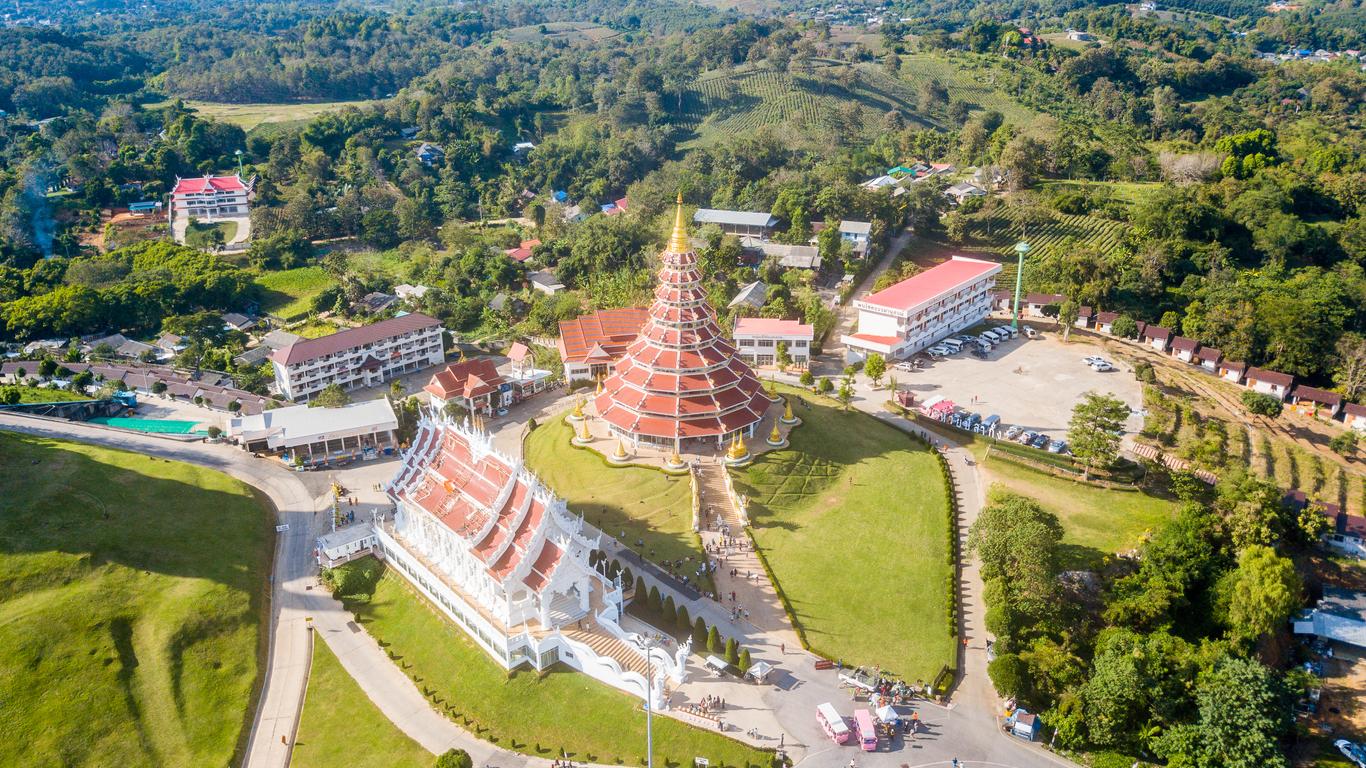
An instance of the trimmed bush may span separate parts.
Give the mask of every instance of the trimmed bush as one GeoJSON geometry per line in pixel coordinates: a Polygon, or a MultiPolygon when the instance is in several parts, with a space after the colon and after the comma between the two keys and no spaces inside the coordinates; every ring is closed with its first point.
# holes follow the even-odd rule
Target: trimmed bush
{"type": "Polygon", "coordinates": [[[721,637],[717,628],[714,626],[709,629],[707,640],[707,648],[713,653],[719,653],[723,648],[721,637]]]}
{"type": "Polygon", "coordinates": [[[738,667],[743,675],[748,672],[752,665],[752,660],[750,650],[746,647],[740,654],[738,660],[738,667]]]}
{"type": "Polygon", "coordinates": [[[652,585],[648,593],[647,600],[647,608],[652,615],[657,615],[662,611],[663,605],[659,590],[656,585],[652,585]]]}
{"type": "Polygon", "coordinates": [[[738,665],[739,659],[739,647],[737,641],[733,638],[728,638],[725,647],[725,659],[729,665],[738,665]]]}
{"type": "Polygon", "coordinates": [[[700,653],[706,646],[709,637],[707,627],[702,617],[697,617],[694,622],[692,632],[693,647],[695,651],[700,653]]]}
{"type": "Polygon", "coordinates": [[[665,598],[661,612],[661,626],[666,627],[673,626],[677,621],[677,608],[673,596],[670,595],[665,598]]]}
{"type": "Polygon", "coordinates": [[[678,630],[686,632],[692,627],[692,621],[686,605],[682,605],[678,607],[675,625],[678,630]]]}

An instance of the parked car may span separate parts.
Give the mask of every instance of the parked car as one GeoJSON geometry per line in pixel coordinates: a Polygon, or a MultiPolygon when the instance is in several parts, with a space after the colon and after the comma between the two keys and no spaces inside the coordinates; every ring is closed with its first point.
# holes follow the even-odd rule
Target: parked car
{"type": "Polygon", "coordinates": [[[981,336],[985,337],[996,343],[1003,341],[1009,338],[1009,334],[995,328],[991,328],[983,332],[981,336]]]}
{"type": "Polygon", "coordinates": [[[1040,435],[1032,430],[1027,430],[1019,435],[1019,442],[1025,445],[1029,445],[1040,435]]]}
{"type": "Polygon", "coordinates": [[[973,341],[976,337],[969,334],[964,334],[953,337],[954,338],[965,343],[973,341]]]}
{"type": "Polygon", "coordinates": [[[1101,361],[1091,365],[1091,367],[1094,371],[1103,373],[1106,372],[1110,372],[1116,370],[1114,366],[1107,361],[1101,361]]]}
{"type": "Polygon", "coordinates": [[[1096,355],[1084,357],[1082,360],[1086,365],[1091,366],[1101,362],[1106,362],[1104,357],[1096,355]]]}
{"type": "Polygon", "coordinates": [[[1045,448],[1049,442],[1047,435],[1042,434],[1038,434],[1029,444],[1033,447],[1041,449],[1045,448]]]}
{"type": "Polygon", "coordinates": [[[1018,337],[1019,331],[1011,326],[1008,325],[1004,326],[999,326],[992,329],[999,334],[1003,333],[1007,335],[1007,337],[1012,339],[1018,337]]]}
{"type": "Polygon", "coordinates": [[[1019,425],[1011,425],[1005,432],[1003,437],[1007,440],[1014,440],[1020,435],[1023,430],[1019,425]]]}
{"type": "Polygon", "coordinates": [[[1334,744],[1342,754],[1355,764],[1359,768],[1366,768],[1366,749],[1363,745],[1357,744],[1345,739],[1337,739],[1334,744]]]}
{"type": "Polygon", "coordinates": [[[1027,326],[1023,330],[1026,337],[1032,339],[1038,337],[1039,333],[1032,328],[1027,326]]]}
{"type": "Polygon", "coordinates": [[[941,357],[948,356],[952,352],[946,347],[935,345],[924,351],[932,357],[941,357]]]}
{"type": "Polygon", "coordinates": [[[1065,441],[1056,440],[1049,442],[1047,448],[1048,452],[1056,454],[1062,454],[1067,452],[1067,445],[1065,441]]]}

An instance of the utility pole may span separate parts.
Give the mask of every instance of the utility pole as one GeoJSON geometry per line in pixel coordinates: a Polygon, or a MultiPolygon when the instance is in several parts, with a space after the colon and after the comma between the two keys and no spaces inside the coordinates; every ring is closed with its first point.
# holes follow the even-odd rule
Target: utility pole
{"type": "Polygon", "coordinates": [[[1017,270],[1013,309],[1012,327],[1018,330],[1019,322],[1019,313],[1024,265],[1025,256],[1030,249],[1030,245],[1026,242],[1022,240],[1015,245],[1014,248],[1017,254],[1017,270]]]}
{"type": "Polygon", "coordinates": [[[653,682],[653,667],[651,654],[652,642],[647,638],[642,638],[637,644],[645,654],[647,663],[647,684],[645,710],[647,715],[647,768],[653,768],[652,740],[653,682]]]}

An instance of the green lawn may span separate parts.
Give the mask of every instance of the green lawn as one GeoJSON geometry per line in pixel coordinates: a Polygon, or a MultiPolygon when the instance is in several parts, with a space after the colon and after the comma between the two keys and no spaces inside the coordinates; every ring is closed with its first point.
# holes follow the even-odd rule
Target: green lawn
{"type": "Polygon", "coordinates": [[[320,266],[308,266],[288,270],[265,273],[256,278],[256,283],[262,289],[261,311],[288,320],[297,319],[311,311],[311,301],[315,296],[333,285],[333,281],[320,266]]]}
{"type": "Polygon", "coordinates": [[[1095,566],[1103,556],[1136,547],[1144,533],[1149,532],[1175,513],[1176,505],[1173,501],[1149,495],[1141,491],[1110,490],[1083,484],[1045,474],[1009,461],[989,459],[985,466],[992,481],[1034,499],[1058,517],[1064,528],[1064,567],[1079,568],[1095,566]]]}
{"type": "MultiPolygon", "coordinates": [[[[561,414],[540,425],[525,440],[524,453],[526,464],[558,495],[565,499],[571,511],[583,514],[588,521],[653,561],[674,560],[690,557],[696,562],[702,555],[700,539],[692,529],[691,492],[688,476],[672,476],[653,469],[641,467],[610,467],[597,452],[571,446],[572,430],[561,414]],[[636,546],[637,540],[645,542],[642,548],[636,546]]],[[[679,573],[691,574],[694,569],[689,568],[679,573]]]]}
{"type": "Polygon", "coordinates": [[[222,236],[221,243],[225,245],[231,242],[237,236],[238,224],[232,221],[220,222],[199,222],[193,221],[186,225],[185,243],[190,246],[204,248],[209,246],[210,233],[216,231],[220,232],[222,236]]]}
{"type": "Polygon", "coordinates": [[[291,768],[328,768],[344,765],[350,768],[431,768],[436,758],[398,729],[370,700],[345,670],[325,641],[315,636],[312,663],[304,708],[290,764],[291,768]]]}
{"type": "MultiPolygon", "coordinates": [[[[33,387],[25,385],[5,385],[0,387],[0,393],[9,390],[18,390],[20,397],[19,403],[66,402],[90,399],[88,396],[64,390],[42,387],[33,387]]],[[[35,370],[31,375],[37,375],[35,370]]]]}
{"type": "Polygon", "coordinates": [[[945,664],[953,664],[955,651],[947,620],[947,497],[936,457],[900,431],[859,412],[842,412],[832,400],[803,395],[812,406],[793,410],[805,422],[792,433],[790,448],[762,454],[752,466],[736,473],[738,490],[752,498],[750,514],[756,539],[812,648],[847,664],[878,665],[906,679],[931,681],[945,664]]]}
{"type": "Polygon", "coordinates": [[[271,515],[249,488],[223,474],[190,465],[73,443],[0,433],[0,586],[0,709],[3,713],[0,765],[127,766],[158,765],[228,766],[249,724],[262,637],[260,632],[272,546],[271,515]]]}
{"type": "MultiPolygon", "coordinates": [[[[349,594],[340,597],[423,690],[435,692],[437,702],[456,722],[497,745],[549,759],[565,751],[577,762],[644,765],[645,717],[639,701],[583,674],[562,667],[542,676],[524,669],[509,674],[406,585],[399,575],[387,572],[372,558],[363,558],[345,566],[349,594]]],[[[653,727],[655,758],[672,766],[691,765],[694,757],[707,757],[713,766],[768,766],[768,756],[733,740],[658,716],[653,727]]]]}

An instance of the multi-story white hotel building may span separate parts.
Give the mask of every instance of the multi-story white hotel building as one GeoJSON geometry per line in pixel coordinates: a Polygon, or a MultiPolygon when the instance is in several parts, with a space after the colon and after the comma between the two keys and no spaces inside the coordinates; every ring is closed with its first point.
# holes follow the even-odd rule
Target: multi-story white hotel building
{"type": "Polygon", "coordinates": [[[810,348],[814,338],[814,326],[797,321],[766,318],[741,317],[736,319],[733,336],[738,355],[751,365],[760,366],[776,365],[778,344],[784,345],[791,365],[806,367],[810,359],[810,348]]]}
{"type": "Polygon", "coordinates": [[[683,682],[690,644],[646,649],[644,639],[656,630],[624,614],[623,585],[590,565],[590,553],[599,547],[602,534],[575,515],[519,462],[495,451],[489,434],[463,427],[434,409],[421,420],[413,445],[404,453],[398,473],[385,488],[397,509],[374,525],[375,548],[392,567],[505,669],[526,665],[542,672],[559,662],[643,699],[652,691],[654,706],[664,707],[663,688],[667,677],[675,688],[683,682]],[[655,679],[647,682],[652,665],[655,679]]]}
{"type": "Polygon", "coordinates": [[[237,175],[227,176],[210,176],[194,178],[178,178],[171,194],[171,203],[168,209],[168,219],[172,222],[180,218],[190,217],[208,221],[218,218],[244,217],[249,214],[248,196],[251,187],[237,175]]]}
{"type": "Polygon", "coordinates": [[[273,353],[271,360],[277,387],[281,395],[293,400],[305,400],[334,382],[347,389],[363,386],[376,386],[396,376],[443,363],[444,357],[441,321],[425,315],[414,313],[314,339],[302,339],[273,353]]]}
{"type": "Polygon", "coordinates": [[[991,293],[995,284],[995,275],[1003,269],[999,263],[953,255],[948,261],[855,302],[859,312],[857,332],[840,337],[852,358],[861,359],[874,352],[890,358],[905,358],[962,329],[982,321],[991,311],[991,293]]]}

